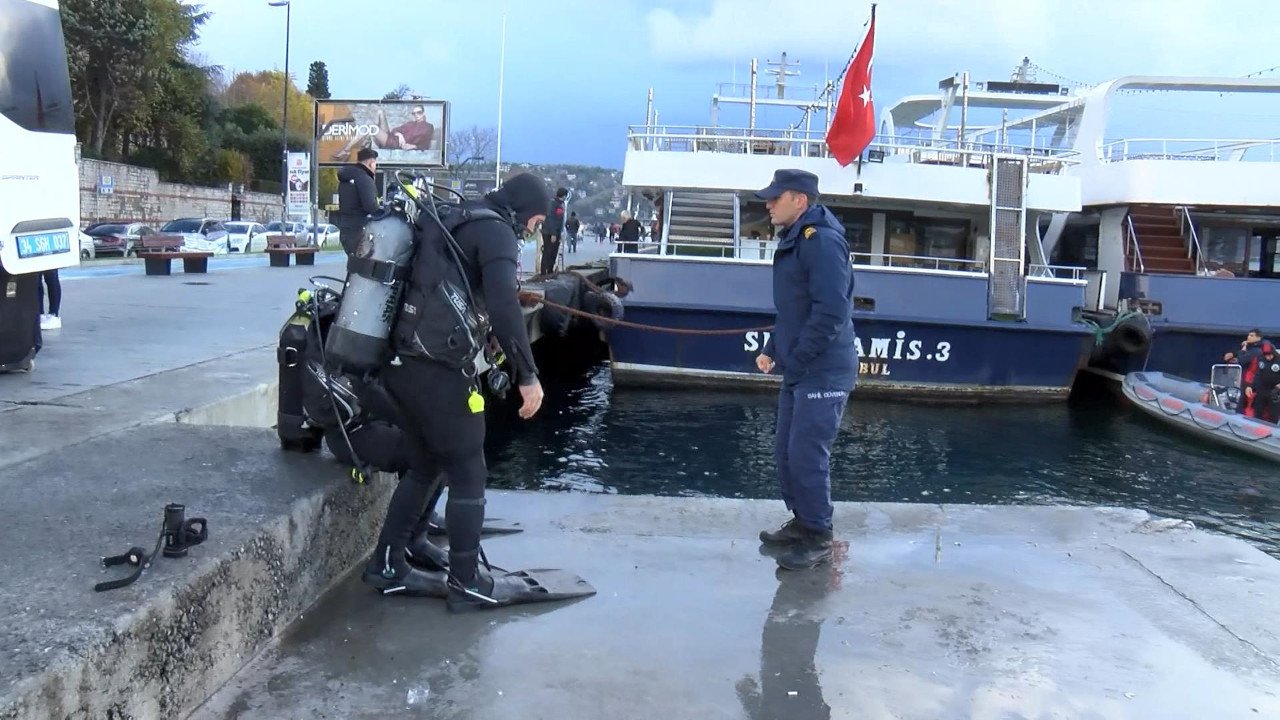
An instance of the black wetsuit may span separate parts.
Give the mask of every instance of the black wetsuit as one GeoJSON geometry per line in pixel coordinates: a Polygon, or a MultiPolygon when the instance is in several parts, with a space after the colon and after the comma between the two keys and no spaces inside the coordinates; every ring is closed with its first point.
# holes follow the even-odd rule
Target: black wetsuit
{"type": "MultiPolygon", "coordinates": [[[[483,412],[473,412],[467,401],[472,391],[480,386],[475,378],[428,359],[401,356],[400,363],[384,368],[382,380],[403,415],[405,433],[409,436],[411,471],[402,479],[391,500],[373,562],[394,564],[398,573],[408,571],[402,554],[424,510],[433,481],[443,470],[450,489],[446,512],[452,574],[462,583],[470,583],[475,573],[484,514],[484,494],[487,472],[483,451],[485,424],[483,412]]],[[[467,265],[467,276],[475,298],[489,314],[493,333],[513,366],[518,385],[536,383],[537,372],[517,294],[518,243],[511,223],[486,217],[461,225],[454,234],[467,265]]],[[[547,193],[541,180],[521,174],[487,197],[482,203],[521,224],[546,209],[547,193]]]]}
{"type": "Polygon", "coordinates": [[[1270,358],[1263,356],[1257,357],[1257,370],[1249,386],[1254,392],[1252,407],[1257,418],[1273,423],[1280,419],[1280,406],[1275,397],[1275,392],[1280,383],[1280,355],[1273,354],[1270,358]]]}

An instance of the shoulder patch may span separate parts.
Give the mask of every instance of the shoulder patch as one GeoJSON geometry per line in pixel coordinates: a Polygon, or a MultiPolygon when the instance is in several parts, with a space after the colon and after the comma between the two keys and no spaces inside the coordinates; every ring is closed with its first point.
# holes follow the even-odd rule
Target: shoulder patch
{"type": "Polygon", "coordinates": [[[809,226],[803,229],[803,237],[807,239],[811,237],[816,234],[817,230],[813,226],[809,226]]]}

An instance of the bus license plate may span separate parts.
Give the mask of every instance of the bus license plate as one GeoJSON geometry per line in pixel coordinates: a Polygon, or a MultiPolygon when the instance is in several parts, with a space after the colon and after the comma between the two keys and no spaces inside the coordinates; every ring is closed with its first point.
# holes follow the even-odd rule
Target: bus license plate
{"type": "Polygon", "coordinates": [[[70,248],[70,235],[66,232],[55,232],[31,235],[17,236],[19,258],[28,258],[68,252],[70,248]]]}

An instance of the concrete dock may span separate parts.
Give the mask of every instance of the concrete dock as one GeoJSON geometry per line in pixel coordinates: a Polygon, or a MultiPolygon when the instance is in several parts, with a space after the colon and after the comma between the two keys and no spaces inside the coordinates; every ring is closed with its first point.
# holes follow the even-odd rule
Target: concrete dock
{"type": "Polygon", "coordinates": [[[357,487],[326,457],[283,454],[268,426],[274,417],[275,335],[307,275],[342,273],[336,255],[314,268],[268,269],[265,258],[214,259],[208,275],[147,278],[138,265],[78,270],[65,279],[64,329],[49,333],[33,374],[0,376],[0,466],[4,471],[0,612],[10,619],[0,633],[0,718],[291,718],[295,717],[568,718],[1280,718],[1279,562],[1242,542],[1134,511],[1090,508],[848,504],[836,509],[842,550],[832,569],[778,576],[754,536],[784,514],[776,502],[536,493],[494,493],[488,512],[524,522],[526,533],[485,542],[492,561],[505,567],[562,567],[580,573],[600,590],[592,599],[451,617],[438,600],[377,597],[349,573],[371,546],[391,485],[385,478],[357,487]],[[94,594],[92,583],[128,572],[99,568],[99,556],[154,544],[165,502],[182,502],[210,523],[211,538],[182,559],[162,558],[129,588],[94,594]]]}
{"type": "Polygon", "coordinates": [[[275,648],[247,667],[195,714],[195,718],[638,718],[807,720],[821,718],[1280,718],[1280,641],[1274,625],[1280,564],[1243,543],[1125,510],[880,504],[837,507],[843,550],[832,569],[776,574],[773,559],[761,553],[754,534],[784,514],[779,502],[557,494],[501,494],[489,503],[493,514],[522,519],[526,534],[485,543],[492,561],[506,567],[566,567],[591,580],[599,596],[570,603],[527,606],[463,616],[449,615],[440,600],[378,597],[351,576],[305,615],[275,648]]]}

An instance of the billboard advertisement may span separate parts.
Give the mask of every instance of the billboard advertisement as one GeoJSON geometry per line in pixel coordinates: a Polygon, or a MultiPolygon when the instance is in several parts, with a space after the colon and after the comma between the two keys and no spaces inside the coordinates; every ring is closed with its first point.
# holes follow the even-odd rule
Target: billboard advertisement
{"type": "Polygon", "coordinates": [[[378,164],[383,167],[402,167],[425,168],[444,166],[447,132],[448,102],[439,100],[318,100],[316,104],[316,150],[320,167],[355,162],[357,151],[369,146],[378,152],[378,164]]]}
{"type": "Polygon", "coordinates": [[[287,158],[287,214],[292,217],[308,217],[310,213],[310,176],[311,166],[309,153],[289,152],[287,158]]]}

